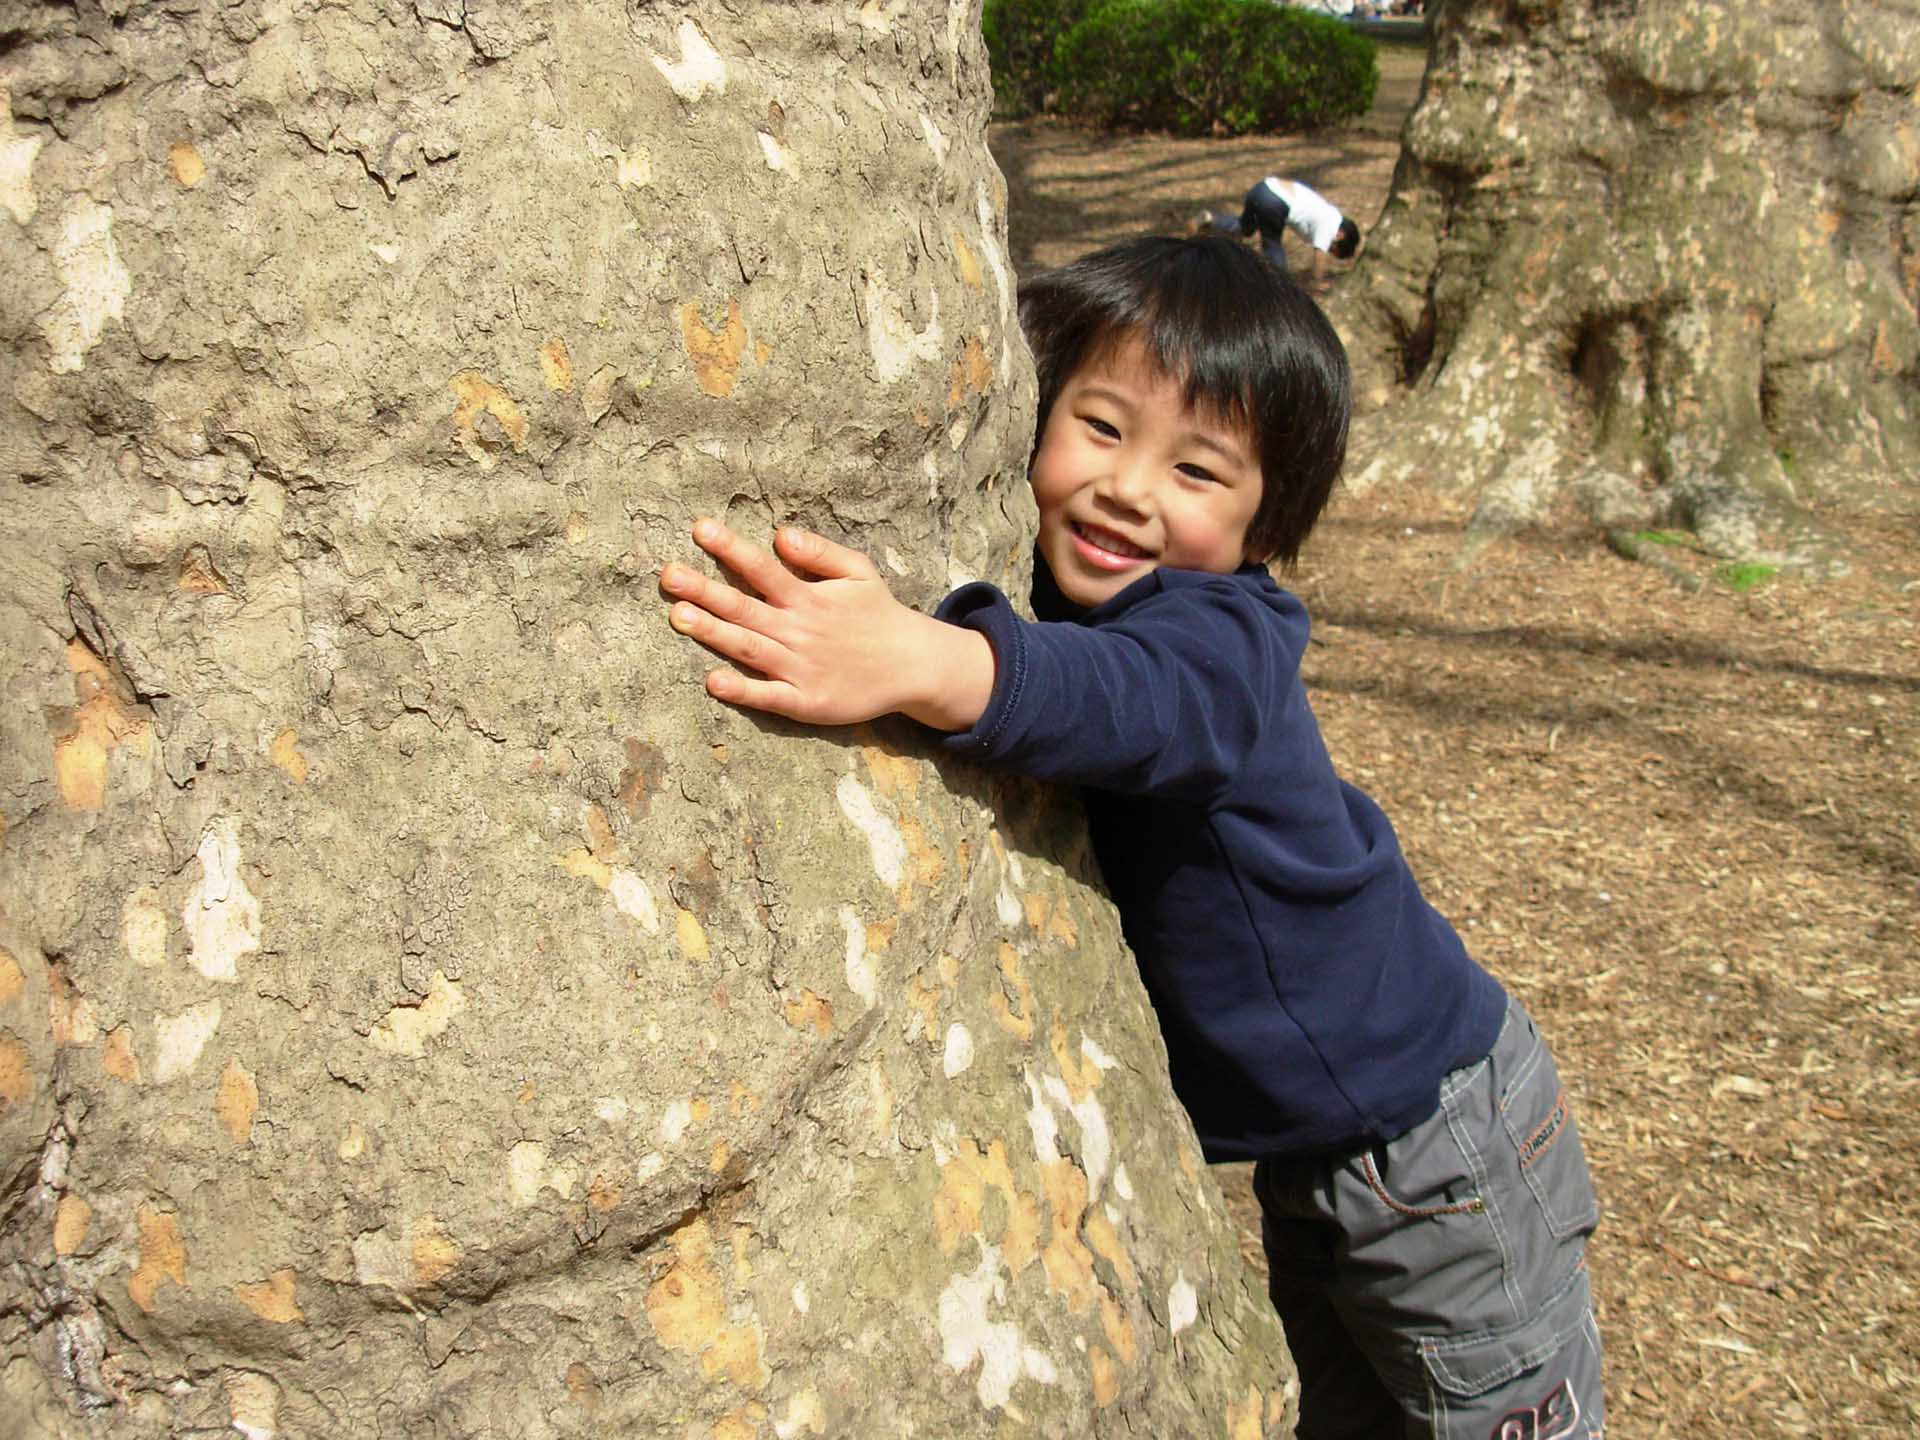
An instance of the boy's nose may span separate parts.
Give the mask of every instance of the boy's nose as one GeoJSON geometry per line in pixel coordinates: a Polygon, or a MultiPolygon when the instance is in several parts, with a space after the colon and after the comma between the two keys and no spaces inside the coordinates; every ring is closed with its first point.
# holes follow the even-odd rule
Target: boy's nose
{"type": "Polygon", "coordinates": [[[1145,464],[1128,458],[1117,458],[1106,474],[1101,489],[1103,494],[1112,501],[1136,512],[1143,510],[1151,494],[1151,477],[1145,464]]]}

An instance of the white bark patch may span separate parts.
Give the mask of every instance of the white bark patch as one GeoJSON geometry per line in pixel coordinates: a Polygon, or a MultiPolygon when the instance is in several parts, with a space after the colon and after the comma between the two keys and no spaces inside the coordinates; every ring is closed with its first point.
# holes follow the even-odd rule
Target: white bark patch
{"type": "Polygon", "coordinates": [[[131,288],[131,275],[119,257],[112,235],[112,210],[83,197],[67,215],[53,248],[53,265],[66,289],[60,300],[41,315],[40,325],[51,350],[50,369],[57,374],[82,370],[86,353],[98,342],[109,321],[121,319],[131,288]]]}
{"type": "Polygon", "coordinates": [[[1116,1167],[1114,1178],[1114,1191],[1120,1198],[1130,1201],[1134,1198],[1134,1191],[1129,1174],[1123,1162],[1116,1167]]]}
{"type": "Polygon", "coordinates": [[[659,1132],[662,1142],[670,1146],[679,1145],[692,1123],[692,1106],[689,1100],[678,1100],[667,1106],[660,1123],[659,1132]]]}
{"type": "Polygon", "coordinates": [[[1005,1304],[1005,1290],[999,1253],[994,1247],[982,1244],[980,1263],[971,1274],[954,1275],[942,1293],[938,1305],[938,1321],[943,1343],[943,1359],[950,1369],[962,1374],[978,1362],[981,1370],[975,1388],[982,1405],[990,1409],[1006,1408],[1015,1382],[1027,1377],[1048,1385],[1057,1382],[1057,1371],[1048,1357],[1024,1343],[1016,1324],[988,1319],[989,1305],[1005,1304]]]}
{"type": "Polygon", "coordinates": [[[157,888],[144,886],[131,893],[123,904],[122,931],[123,944],[130,961],[143,968],[157,968],[165,964],[167,941],[167,916],[157,888]]]}
{"type": "Polygon", "coordinates": [[[946,1035],[943,1062],[944,1075],[950,1079],[966,1071],[973,1062],[975,1054],[974,1040],[965,1025],[955,1022],[949,1028],[946,1035]]]}
{"type": "Polygon", "coordinates": [[[428,1042],[445,1032],[455,1015],[465,1008],[465,998],[460,986],[437,970],[430,977],[427,997],[419,1005],[394,1007],[368,1034],[368,1042],[383,1052],[410,1058],[422,1058],[428,1042]]]}
{"type": "Polygon", "coordinates": [[[275,1440],[278,1435],[279,1388],[270,1378],[252,1371],[230,1371],[225,1381],[231,1428],[249,1440],[275,1440]]]}
{"type": "Polygon", "coordinates": [[[999,294],[1003,320],[1012,314],[1012,286],[1005,258],[1001,252],[996,238],[999,230],[999,216],[988,184],[983,180],[978,187],[976,195],[976,216],[979,224],[982,253],[994,277],[999,294]]]}
{"type": "Polygon", "coordinates": [[[930,116],[923,111],[919,116],[923,135],[934,158],[937,166],[943,167],[951,142],[930,116]]]}
{"type": "Polygon", "coordinates": [[[689,104],[699,101],[709,92],[724,93],[727,81],[726,67],[719,54],[692,20],[682,20],[678,33],[681,50],[680,61],[672,62],[655,53],[652,61],[678,97],[689,104]]]}
{"type": "Polygon", "coordinates": [[[1044,1095],[1041,1083],[1029,1069],[1024,1075],[1032,1102],[1027,1115],[1036,1158],[1043,1166],[1059,1160],[1058,1137],[1059,1133],[1057,1120],[1044,1095]]]}
{"type": "Polygon", "coordinates": [[[630,1112],[629,1103],[621,1096],[603,1096],[597,1098],[595,1104],[595,1115],[602,1121],[611,1124],[616,1124],[624,1121],[630,1112]]]}
{"type": "Polygon", "coordinates": [[[794,152],[774,136],[764,130],[757,133],[764,160],[769,169],[778,172],[786,172],[794,169],[794,152]]]}
{"type": "Polygon", "coordinates": [[[665,1159],[657,1152],[649,1152],[636,1163],[635,1171],[636,1183],[643,1186],[660,1174],[665,1167],[665,1159]]]}
{"type": "Polygon", "coordinates": [[[0,203],[5,205],[17,223],[24,226],[32,219],[37,210],[37,201],[32,186],[31,173],[35,159],[44,142],[41,136],[17,136],[13,126],[10,89],[0,86],[0,203]]]}
{"type": "Polygon", "coordinates": [[[633,872],[623,868],[614,868],[611,873],[608,890],[617,908],[623,913],[634,919],[649,933],[656,933],[660,926],[659,914],[649,889],[642,878],[633,872]]]}
{"type": "Polygon", "coordinates": [[[1080,1052],[1102,1072],[1116,1068],[1119,1062],[1105,1051],[1092,1037],[1083,1035],[1080,1052]]]}
{"type": "Polygon", "coordinates": [[[162,1084],[191,1072],[219,1024],[222,1014],[220,1001],[208,1001],[188,1008],[176,1015],[158,1017],[155,1022],[155,1055],[154,1082],[162,1084]]]}
{"type": "Polygon", "coordinates": [[[534,1204],[543,1189],[552,1189],[564,1199],[569,1199],[577,1179],[577,1169],[571,1165],[548,1167],[546,1147],[534,1141],[521,1141],[508,1154],[507,1174],[510,1200],[516,1207],[525,1208],[534,1204]]]}
{"type": "Polygon", "coordinates": [[[810,1309],[810,1296],[806,1286],[803,1282],[794,1284],[791,1294],[792,1302],[797,1312],[802,1315],[809,1313],[810,1309]]]}
{"type": "Polygon", "coordinates": [[[867,838],[876,875],[890,892],[898,887],[908,858],[908,849],[899,828],[878,809],[869,791],[852,774],[842,776],[836,787],[836,799],[842,813],[867,838]]]}
{"type": "Polygon", "coordinates": [[[1003,884],[998,889],[995,899],[996,915],[1002,925],[1011,928],[1017,927],[1024,916],[1018,901],[1007,886],[1003,884]]]}
{"type": "Polygon", "coordinates": [[[944,348],[944,332],[939,320],[939,300],[937,291],[929,291],[930,318],[924,329],[916,331],[907,317],[900,299],[890,290],[883,275],[876,269],[865,274],[864,293],[869,347],[879,381],[890,384],[908,376],[919,364],[939,359],[944,348]]]}
{"type": "Polygon", "coordinates": [[[238,957],[259,950],[260,907],[239,873],[238,821],[230,816],[213,820],[203,833],[197,851],[203,874],[186,896],[182,918],[189,937],[191,963],[208,980],[236,982],[238,957]]]}
{"type": "Polygon", "coordinates": [[[1089,1203],[1098,1198],[1111,1166],[1112,1146],[1108,1123],[1097,1095],[1091,1090],[1083,1101],[1075,1102],[1063,1080],[1049,1075],[1044,1082],[1046,1096],[1073,1116],[1080,1129],[1079,1156],[1088,1181],[1089,1203]]]}
{"type": "Polygon", "coordinates": [[[614,178],[617,186],[622,189],[643,188],[652,184],[652,164],[650,150],[645,146],[636,146],[631,149],[623,149],[597,132],[589,131],[586,142],[589,153],[599,160],[611,161],[614,166],[614,178]]]}
{"type": "Polygon", "coordinates": [[[1168,1305],[1170,1332],[1176,1335],[1196,1322],[1198,1315],[1197,1294],[1191,1283],[1181,1273],[1169,1290],[1168,1305]]]}
{"type": "Polygon", "coordinates": [[[851,907],[843,906],[838,913],[846,937],[845,974],[849,988],[869,1010],[877,1003],[877,976],[867,950],[865,923],[851,907]]]}

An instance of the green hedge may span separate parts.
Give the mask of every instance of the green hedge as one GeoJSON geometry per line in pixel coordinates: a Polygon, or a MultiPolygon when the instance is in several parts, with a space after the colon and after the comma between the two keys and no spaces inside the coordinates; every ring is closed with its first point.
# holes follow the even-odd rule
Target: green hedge
{"type": "Polygon", "coordinates": [[[1371,106],[1378,78],[1373,42],[1338,19],[1258,0],[986,0],[983,26],[994,71],[996,105],[1003,113],[1028,114],[1045,108],[1114,128],[1158,129],[1185,135],[1282,131],[1324,124],[1364,114],[1371,106]]]}

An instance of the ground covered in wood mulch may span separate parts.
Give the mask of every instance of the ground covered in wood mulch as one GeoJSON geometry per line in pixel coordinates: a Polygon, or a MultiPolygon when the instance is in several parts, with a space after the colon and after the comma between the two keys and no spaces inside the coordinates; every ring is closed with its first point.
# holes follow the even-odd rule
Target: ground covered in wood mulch
{"type": "MultiPolygon", "coordinates": [[[[1920,725],[1920,489],[1821,516],[1850,545],[1847,573],[1819,582],[1777,576],[1744,592],[1684,547],[1663,552],[1703,584],[1689,591],[1660,569],[1625,561],[1574,519],[1498,543],[1457,569],[1467,511],[1461,498],[1409,488],[1340,496],[1291,582],[1316,617],[1307,678],[1336,763],[1392,815],[1428,895],[1534,1014],[1556,1048],[1607,1212],[1591,1255],[1609,1364],[1610,1435],[1620,1438],[1920,1434],[1920,725]]],[[[1309,136],[1209,141],[1099,135],[1049,123],[995,127],[994,151],[1009,179],[1014,259],[1024,272],[1140,229],[1175,228],[1200,205],[1226,206],[1264,172],[1304,177],[1366,223],[1387,193],[1401,119],[1417,93],[1421,52],[1383,47],[1381,103],[1362,124],[1309,136]]],[[[1258,1266],[1257,1225],[1242,1166],[1221,1173],[1258,1266]]]]}

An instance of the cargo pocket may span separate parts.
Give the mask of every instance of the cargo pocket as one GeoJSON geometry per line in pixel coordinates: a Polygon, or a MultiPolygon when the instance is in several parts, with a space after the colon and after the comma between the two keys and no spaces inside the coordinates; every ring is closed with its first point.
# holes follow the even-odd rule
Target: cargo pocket
{"type": "Polygon", "coordinates": [[[1594,1230],[1599,1218],[1598,1203],[1570,1107],[1548,1050],[1528,1019],[1532,1047],[1500,1100],[1501,1121],[1513,1146],[1520,1175],[1540,1207],[1549,1232],[1559,1241],[1594,1230]]]}
{"type": "Polygon", "coordinates": [[[1515,1433],[1556,1437],[1587,1433],[1578,1428],[1583,1417],[1591,1425],[1602,1417],[1583,1414],[1583,1408],[1600,1409],[1597,1350],[1589,1355],[1580,1335],[1592,1323],[1589,1275],[1582,1263],[1532,1319],[1518,1324],[1459,1337],[1421,1339],[1421,1355],[1428,1380],[1436,1395],[1436,1410],[1456,1419],[1472,1417],[1481,1434],[1504,1434],[1496,1422],[1514,1410],[1532,1410],[1537,1425],[1515,1433]],[[1544,1368],[1570,1346],[1580,1346],[1556,1372],[1540,1377],[1555,1382],[1539,1394],[1539,1381],[1501,1393],[1544,1368]]]}

